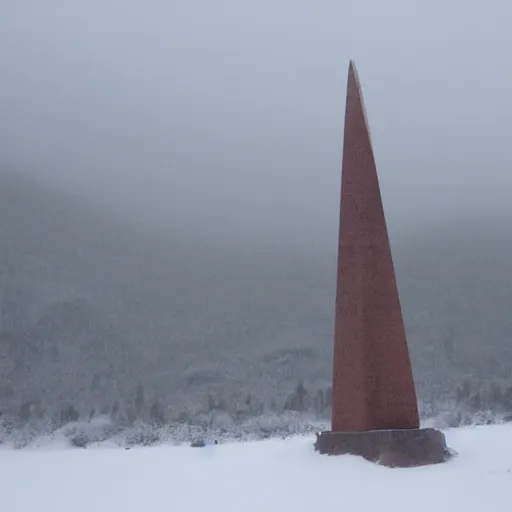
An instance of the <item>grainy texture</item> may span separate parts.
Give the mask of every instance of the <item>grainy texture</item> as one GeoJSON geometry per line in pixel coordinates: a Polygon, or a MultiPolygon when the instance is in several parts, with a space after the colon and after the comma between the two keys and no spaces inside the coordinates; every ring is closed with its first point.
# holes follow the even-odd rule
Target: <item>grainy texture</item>
{"type": "Polygon", "coordinates": [[[348,74],[343,155],[335,329],[333,387],[332,430],[350,432],[389,429],[413,429],[419,427],[418,407],[392,257],[376,168],[361,90],[354,64],[351,61],[348,74]]]}

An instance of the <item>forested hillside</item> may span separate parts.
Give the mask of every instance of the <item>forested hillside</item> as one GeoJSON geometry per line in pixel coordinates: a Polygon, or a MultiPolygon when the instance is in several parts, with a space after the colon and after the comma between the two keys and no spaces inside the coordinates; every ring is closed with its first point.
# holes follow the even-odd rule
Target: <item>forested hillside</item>
{"type": "MultiPolygon", "coordinates": [[[[308,410],[320,417],[328,418],[336,254],[326,249],[315,254],[255,244],[214,242],[178,232],[159,232],[131,224],[96,205],[52,189],[22,175],[4,171],[0,177],[0,412],[25,416],[69,413],[90,416],[102,411],[120,415],[127,421],[143,416],[192,422],[217,409],[234,418],[267,411],[308,410]]],[[[477,390],[483,382],[508,383],[512,366],[512,242],[505,225],[469,223],[394,237],[392,242],[419,396],[429,407],[460,394],[463,384],[477,390]]]]}

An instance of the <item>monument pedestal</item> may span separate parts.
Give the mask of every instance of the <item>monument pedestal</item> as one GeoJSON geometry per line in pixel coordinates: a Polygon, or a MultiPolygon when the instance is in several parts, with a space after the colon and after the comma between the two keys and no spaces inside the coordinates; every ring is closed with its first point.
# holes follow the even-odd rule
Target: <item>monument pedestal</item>
{"type": "Polygon", "coordinates": [[[315,450],[322,454],[333,455],[351,454],[361,456],[370,461],[389,467],[413,467],[441,463],[447,461],[452,455],[446,444],[445,436],[441,431],[431,428],[407,429],[379,430],[355,432],[322,432],[318,434],[315,444],[315,450]]]}

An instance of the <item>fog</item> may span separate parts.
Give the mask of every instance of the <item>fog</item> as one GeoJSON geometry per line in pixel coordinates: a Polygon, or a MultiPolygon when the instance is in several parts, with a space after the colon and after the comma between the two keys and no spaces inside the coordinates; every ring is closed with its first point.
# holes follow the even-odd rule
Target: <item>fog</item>
{"type": "Polygon", "coordinates": [[[355,59],[362,82],[390,230],[410,230],[463,218],[496,217],[512,213],[508,198],[510,183],[509,117],[512,112],[511,34],[509,25],[512,9],[504,0],[488,0],[485,10],[480,0],[411,1],[407,0],[310,1],[262,0],[257,2],[188,0],[134,2],[130,0],[3,0],[0,4],[0,160],[127,213],[136,218],[169,226],[224,235],[257,237],[287,242],[333,243],[336,234],[346,74],[349,58],[355,59]]]}
{"type": "Polygon", "coordinates": [[[363,87],[382,190],[422,419],[444,417],[450,426],[489,419],[486,413],[512,419],[512,297],[512,238],[503,235],[511,227],[509,121],[512,104],[510,9],[504,1],[464,1],[261,1],[0,0],[0,444],[14,432],[23,447],[34,435],[108,416],[107,430],[91,433],[68,430],[75,446],[114,436],[141,423],[152,426],[130,441],[137,444],[153,443],[169,425],[263,436],[313,427],[330,417],[336,252],[346,80],[349,59],[355,59],[363,87]]]}

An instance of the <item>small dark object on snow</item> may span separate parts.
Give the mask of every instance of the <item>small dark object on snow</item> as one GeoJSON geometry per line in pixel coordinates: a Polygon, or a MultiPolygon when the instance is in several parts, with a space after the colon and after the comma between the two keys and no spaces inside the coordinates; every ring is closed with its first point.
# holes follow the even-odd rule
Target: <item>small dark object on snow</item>
{"type": "MultiPolygon", "coordinates": [[[[207,441],[201,440],[200,441],[196,441],[191,444],[191,447],[204,447],[208,445],[207,441]]],[[[217,445],[218,443],[218,441],[216,439],[213,444],[217,445]]]]}

